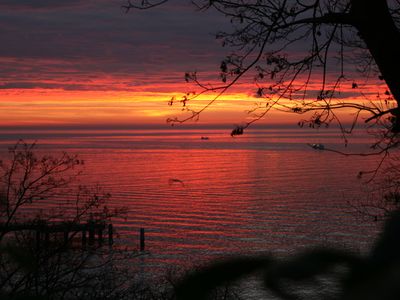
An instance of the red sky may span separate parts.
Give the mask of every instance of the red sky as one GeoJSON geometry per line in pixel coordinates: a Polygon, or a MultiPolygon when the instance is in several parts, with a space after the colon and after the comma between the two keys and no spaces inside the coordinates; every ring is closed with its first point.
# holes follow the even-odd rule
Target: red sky
{"type": "MultiPolygon", "coordinates": [[[[230,27],[229,20],[212,12],[197,12],[186,0],[148,11],[135,11],[125,14],[120,7],[123,1],[97,1],[5,0],[0,3],[0,62],[2,66],[0,73],[0,126],[71,124],[163,124],[168,117],[183,115],[180,106],[171,107],[166,104],[172,96],[193,90],[193,86],[184,83],[184,72],[196,70],[205,81],[217,81],[219,63],[230,50],[221,47],[220,41],[215,39],[215,34],[218,30],[230,27]]],[[[249,77],[225,95],[200,117],[200,123],[238,123],[251,117],[246,113],[259,99],[254,98],[255,86],[249,77]]],[[[300,117],[276,112],[268,116],[266,122],[279,123],[296,122],[300,117]]],[[[347,98],[360,98],[359,94],[353,92],[350,81],[342,87],[342,97],[347,98]]],[[[200,107],[214,96],[208,95],[194,103],[192,107],[200,107]]],[[[366,83],[363,92],[376,91],[374,84],[366,83]]],[[[319,82],[314,82],[317,92],[319,82]]]]}

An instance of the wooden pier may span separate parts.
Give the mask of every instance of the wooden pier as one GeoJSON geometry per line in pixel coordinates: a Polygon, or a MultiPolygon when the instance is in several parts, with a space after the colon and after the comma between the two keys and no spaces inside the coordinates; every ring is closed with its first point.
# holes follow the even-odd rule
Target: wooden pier
{"type": "MultiPolygon", "coordinates": [[[[92,246],[96,244],[100,246],[104,244],[106,238],[110,247],[114,242],[113,238],[114,230],[112,223],[91,221],[84,223],[63,222],[57,223],[43,222],[39,222],[8,224],[0,223],[0,237],[4,237],[9,232],[28,231],[33,233],[34,241],[38,249],[42,247],[46,248],[50,246],[50,240],[54,241],[63,242],[64,246],[71,243],[73,237],[80,236],[82,249],[84,249],[88,246],[92,246]]],[[[139,252],[145,252],[145,228],[139,228],[139,252]]]]}
{"type": "Polygon", "coordinates": [[[63,222],[57,223],[38,222],[32,223],[6,224],[0,224],[1,237],[10,232],[23,231],[30,231],[35,232],[35,238],[37,247],[45,246],[49,245],[51,235],[58,235],[63,234],[63,239],[65,244],[69,243],[70,239],[72,235],[81,234],[81,242],[83,249],[87,244],[90,246],[94,245],[97,240],[98,245],[102,245],[104,241],[104,232],[107,231],[108,239],[108,245],[113,245],[113,225],[102,222],[88,221],[90,222],[84,223],[63,222]]]}

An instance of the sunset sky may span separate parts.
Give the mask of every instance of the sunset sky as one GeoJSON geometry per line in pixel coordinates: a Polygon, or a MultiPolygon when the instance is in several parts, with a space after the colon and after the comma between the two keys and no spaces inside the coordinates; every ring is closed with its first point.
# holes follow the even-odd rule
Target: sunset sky
{"type": "MultiPolygon", "coordinates": [[[[166,103],[173,96],[194,88],[184,82],[184,72],[196,70],[206,80],[218,79],[218,66],[229,50],[221,47],[221,42],[215,39],[215,34],[218,30],[230,27],[229,20],[212,11],[198,12],[189,1],[172,1],[165,6],[145,11],[130,11],[127,15],[121,7],[124,2],[117,0],[68,0],[2,0],[0,4],[0,64],[0,126],[87,124],[165,124],[166,118],[181,114],[181,106],[171,107],[166,103]]],[[[237,123],[248,118],[246,112],[256,100],[253,96],[254,86],[250,80],[246,80],[224,95],[220,100],[201,116],[200,123],[237,123]]],[[[299,116],[275,113],[268,117],[272,123],[296,122],[299,116]]],[[[198,102],[198,106],[210,99],[211,95],[198,102]]],[[[349,93],[345,98],[355,96],[349,93]]]]}

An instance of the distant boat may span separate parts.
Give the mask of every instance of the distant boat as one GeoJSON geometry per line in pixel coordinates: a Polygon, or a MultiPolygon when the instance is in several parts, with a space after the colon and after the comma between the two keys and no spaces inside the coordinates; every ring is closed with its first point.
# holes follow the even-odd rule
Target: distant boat
{"type": "Polygon", "coordinates": [[[209,140],[209,137],[205,136],[203,136],[202,135],[201,140],[209,140]]]}
{"type": "Polygon", "coordinates": [[[325,148],[326,147],[322,144],[318,143],[314,144],[307,144],[314,149],[319,150],[324,150],[325,148]]]}

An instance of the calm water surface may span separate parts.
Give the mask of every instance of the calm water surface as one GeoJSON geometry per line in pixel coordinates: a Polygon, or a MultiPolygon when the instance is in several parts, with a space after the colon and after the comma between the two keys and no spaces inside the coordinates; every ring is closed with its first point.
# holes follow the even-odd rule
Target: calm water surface
{"type": "MultiPolygon", "coordinates": [[[[53,153],[62,150],[78,154],[85,162],[85,173],[81,180],[87,184],[98,184],[112,194],[112,204],[128,207],[127,217],[115,220],[119,235],[118,242],[134,249],[138,248],[138,229],[143,226],[146,230],[146,248],[150,253],[140,258],[141,265],[152,270],[160,270],[175,265],[191,265],[213,258],[235,254],[269,252],[284,254],[312,245],[321,244],[332,244],[366,250],[377,230],[376,224],[361,221],[356,218],[348,202],[365,196],[362,192],[362,185],[357,176],[359,171],[374,167],[377,161],[377,157],[348,157],[311,149],[306,143],[323,143],[327,146],[343,149],[343,144],[336,131],[323,131],[316,133],[304,130],[275,129],[271,130],[253,130],[243,137],[231,138],[229,132],[220,130],[128,130],[116,132],[106,131],[46,131],[2,132],[0,142],[4,149],[18,137],[38,141],[40,151],[53,153]],[[209,140],[202,140],[200,136],[208,136],[209,140]]],[[[350,150],[363,151],[369,140],[360,135],[353,138],[350,150]]]]}

